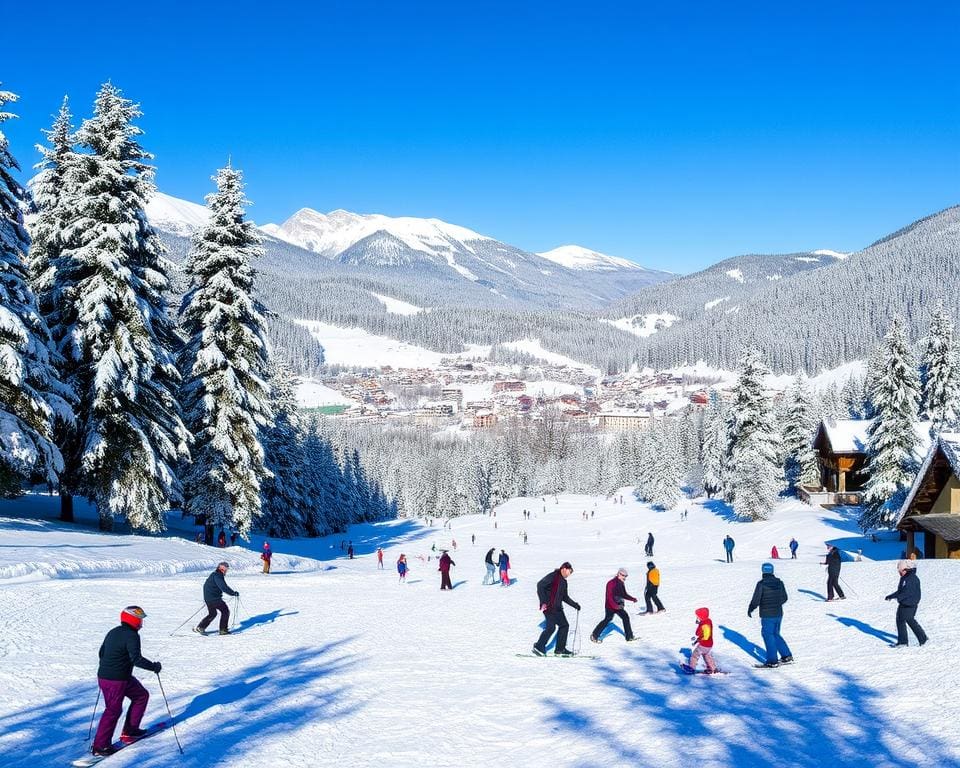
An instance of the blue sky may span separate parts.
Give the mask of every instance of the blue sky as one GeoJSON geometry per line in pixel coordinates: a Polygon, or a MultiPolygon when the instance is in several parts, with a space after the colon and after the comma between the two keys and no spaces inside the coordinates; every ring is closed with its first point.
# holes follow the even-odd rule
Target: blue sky
{"type": "Polygon", "coordinates": [[[80,6],[52,1],[41,6],[19,3],[4,12],[3,87],[19,94],[18,119],[3,126],[22,167],[36,163],[35,145],[66,93],[78,118],[87,117],[98,85],[109,78],[142,107],[143,145],[156,155],[158,187],[169,194],[200,202],[227,156],[246,174],[253,220],[279,222],[301,207],[439,217],[534,251],[572,242],[670,271],[689,272],[738,253],[860,248],[905,224],[960,201],[960,68],[957,55],[960,3],[774,3],[522,2],[247,2],[150,5],[109,2],[80,6]]]}

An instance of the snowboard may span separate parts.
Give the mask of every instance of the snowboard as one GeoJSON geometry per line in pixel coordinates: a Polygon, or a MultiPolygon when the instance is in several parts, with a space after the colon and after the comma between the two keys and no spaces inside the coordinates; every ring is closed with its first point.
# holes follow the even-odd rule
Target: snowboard
{"type": "MultiPolygon", "coordinates": [[[[146,729],[145,734],[138,740],[130,744],[126,744],[121,741],[114,742],[113,746],[118,752],[128,747],[138,743],[166,729],[170,721],[161,721],[146,729]]],[[[111,756],[97,756],[90,754],[71,762],[71,766],[78,768],[88,768],[97,764],[111,756]]]]}
{"type": "Polygon", "coordinates": [[[714,672],[709,672],[705,669],[694,669],[687,664],[681,662],[679,665],[680,670],[685,674],[690,675],[694,675],[698,674],[705,675],[724,675],[729,674],[727,671],[718,669],[714,672]]]}
{"type": "Polygon", "coordinates": [[[532,653],[516,653],[516,657],[551,659],[595,659],[600,658],[597,656],[580,654],[576,654],[569,656],[556,656],[552,653],[544,656],[539,656],[532,653]]]}

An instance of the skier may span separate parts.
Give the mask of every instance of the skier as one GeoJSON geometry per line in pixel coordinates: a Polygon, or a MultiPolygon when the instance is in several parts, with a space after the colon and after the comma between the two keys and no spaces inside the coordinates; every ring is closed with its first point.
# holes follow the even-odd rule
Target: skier
{"type": "Polygon", "coordinates": [[[240,593],[230,588],[225,581],[225,575],[230,565],[225,561],[221,561],[216,568],[207,578],[203,587],[203,597],[209,613],[193,630],[204,636],[207,627],[220,611],[219,634],[224,635],[230,634],[228,626],[230,612],[222,597],[223,593],[238,597],[240,593]]]}
{"type": "Polygon", "coordinates": [[[269,542],[264,542],[263,551],[260,557],[263,562],[263,568],[262,572],[265,574],[269,574],[271,564],[272,554],[269,542]]]}
{"type": "Polygon", "coordinates": [[[508,553],[501,549],[498,559],[498,568],[500,575],[501,586],[509,586],[511,582],[508,573],[510,565],[508,553]]]}
{"type": "Polygon", "coordinates": [[[646,541],[645,550],[645,555],[649,557],[653,557],[654,537],[652,532],[648,532],[648,537],[646,541]]]}
{"type": "Polygon", "coordinates": [[[653,603],[661,613],[666,610],[657,595],[660,583],[660,572],[652,561],[647,563],[646,584],[644,594],[647,615],[653,613],[653,603]]]}
{"type": "Polygon", "coordinates": [[[733,563],[733,551],[735,546],[735,542],[729,534],[724,538],[723,544],[726,554],[726,563],[733,563]]]}
{"type": "Polygon", "coordinates": [[[438,569],[441,573],[441,590],[450,590],[453,588],[450,577],[450,567],[455,566],[455,562],[450,557],[447,550],[442,550],[442,554],[439,560],[439,564],[438,569]]]}
{"type": "Polygon", "coordinates": [[[752,618],[752,611],[759,609],[762,635],[766,651],[766,660],[762,667],[773,668],[783,663],[792,663],[794,660],[790,650],[780,633],[780,629],[783,615],[783,604],[789,599],[783,582],[774,575],[774,567],[772,563],[763,563],[762,568],[762,578],[756,585],[748,610],[748,617],[752,618]]]}
{"type": "Polygon", "coordinates": [[[354,559],[354,549],[352,543],[353,542],[350,542],[347,548],[347,553],[348,559],[354,559]]]}
{"type": "Polygon", "coordinates": [[[637,599],[626,592],[625,585],[625,580],[628,576],[627,568],[620,568],[615,577],[607,582],[605,594],[605,616],[594,629],[590,636],[590,640],[595,643],[602,643],[601,634],[616,615],[620,617],[623,624],[625,639],[629,642],[635,639],[627,612],[624,608],[624,601],[627,600],[636,603],[637,599]]]}
{"type": "Polygon", "coordinates": [[[771,550],[771,554],[770,555],[771,559],[779,559],[779,554],[776,545],[774,545],[771,550]]]}
{"type": "Polygon", "coordinates": [[[405,583],[405,578],[408,571],[408,567],[405,554],[401,553],[397,562],[397,569],[399,576],[398,583],[405,583]]]}
{"type": "Polygon", "coordinates": [[[581,605],[567,595],[567,580],[573,572],[573,566],[568,562],[564,562],[559,568],[549,573],[537,583],[537,592],[541,610],[545,619],[545,627],[533,648],[533,653],[538,656],[546,656],[546,646],[556,629],[557,634],[554,655],[568,657],[574,655],[566,646],[569,624],[563,612],[563,603],[566,603],[579,612],[581,605]]]}
{"type": "Polygon", "coordinates": [[[122,711],[124,697],[131,701],[121,734],[121,741],[125,744],[133,743],[147,733],[139,727],[149,699],[149,693],[132,673],[135,666],[159,674],[162,667],[160,662],[153,662],[142,656],[139,631],[147,614],[138,606],[128,606],[120,614],[120,625],[110,630],[105,637],[99,650],[98,684],[104,700],[104,708],[92,746],[92,755],[104,758],[118,751],[112,744],[114,731],[122,711]]]}
{"type": "Polygon", "coordinates": [[[474,547],[475,546],[476,540],[475,534],[471,534],[471,543],[474,547]]]}
{"type": "Polygon", "coordinates": [[[826,565],[828,574],[827,585],[827,601],[832,601],[836,599],[842,600],[845,599],[845,595],[839,584],[839,576],[841,568],[841,556],[839,550],[833,545],[827,544],[828,550],[825,560],[821,565],[826,565]],[[834,598],[835,592],[838,597],[834,598]]]}
{"type": "Polygon", "coordinates": [[[791,538],[789,545],[789,548],[791,552],[791,559],[797,559],[798,543],[795,538],[791,538]]]}
{"type": "Polygon", "coordinates": [[[898,564],[898,571],[900,579],[897,590],[886,597],[888,601],[894,599],[898,600],[898,607],[896,615],[896,622],[898,637],[896,643],[892,643],[890,647],[899,648],[908,646],[907,625],[912,630],[917,639],[920,646],[924,645],[928,639],[926,634],[915,618],[921,595],[920,581],[916,573],[916,561],[902,560],[898,564]]]}
{"type": "Polygon", "coordinates": [[[709,616],[709,609],[705,607],[696,609],[695,614],[697,621],[697,627],[695,636],[691,638],[693,645],[688,666],[690,672],[695,672],[699,659],[703,657],[707,673],[711,674],[719,671],[714,659],[712,651],[714,642],[713,635],[713,624],[709,616]]]}
{"type": "Polygon", "coordinates": [[[487,572],[481,584],[486,585],[495,583],[495,576],[496,564],[493,559],[493,554],[496,548],[490,548],[486,555],[484,560],[487,572]]]}
{"type": "Polygon", "coordinates": [[[378,547],[377,551],[377,555],[378,569],[383,569],[383,552],[382,548],[378,547]]]}

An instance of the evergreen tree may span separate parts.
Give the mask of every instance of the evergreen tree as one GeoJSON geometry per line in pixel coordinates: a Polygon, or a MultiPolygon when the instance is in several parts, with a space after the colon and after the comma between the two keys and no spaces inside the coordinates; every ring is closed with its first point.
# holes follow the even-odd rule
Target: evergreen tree
{"type": "Polygon", "coordinates": [[[812,442],[817,426],[817,420],[814,414],[812,396],[805,375],[801,374],[797,376],[785,395],[785,409],[783,425],[783,444],[785,456],[785,476],[789,490],[794,493],[799,485],[818,484],[820,476],[816,453],[812,446],[812,442]]]}
{"type": "Polygon", "coordinates": [[[164,293],[169,288],[159,240],[143,213],[146,201],[153,192],[151,158],[136,142],[142,131],[132,123],[142,113],[109,83],[97,93],[93,117],[83,123],[76,137],[81,150],[69,164],[63,247],[57,267],[60,327],[70,331],[58,340],[65,355],[64,372],[77,396],[77,429],[66,441],[66,470],[60,491],[68,497],[77,489],[97,504],[102,528],[111,528],[115,517],[124,517],[135,530],[157,532],[165,527],[164,513],[181,498],[174,466],[188,456],[187,439],[175,393],[180,378],[172,356],[179,342],[168,316],[164,293]]]}
{"type": "Polygon", "coordinates": [[[921,417],[931,420],[930,433],[933,438],[941,432],[955,427],[960,416],[960,362],[957,358],[953,322],[940,303],[934,314],[927,337],[920,368],[922,392],[921,417]]]}
{"type": "Polygon", "coordinates": [[[890,523],[894,519],[918,469],[916,451],[919,441],[914,428],[919,400],[919,379],[900,319],[895,317],[891,328],[885,337],[870,395],[876,414],[868,431],[867,459],[866,470],[870,473],[863,497],[864,509],[859,519],[863,531],[890,523]]]}
{"type": "MultiPolygon", "coordinates": [[[[194,437],[193,461],[185,473],[186,511],[219,528],[229,528],[247,539],[253,521],[261,517],[261,484],[268,475],[261,441],[262,433],[272,422],[267,375],[269,352],[265,326],[265,310],[253,296],[255,273],[250,261],[262,254],[260,239],[253,224],[245,219],[242,173],[227,166],[216,174],[217,191],[207,196],[210,220],[197,234],[185,268],[191,282],[180,309],[182,328],[187,340],[180,363],[184,374],[182,399],[190,432],[194,437]]],[[[275,521],[288,531],[296,530],[295,521],[275,521]]]]}
{"type": "Polygon", "coordinates": [[[738,364],[738,380],[733,392],[733,399],[728,418],[727,468],[724,473],[725,497],[731,502],[738,517],[751,520],[765,519],[775,503],[780,490],[782,475],[778,458],[779,450],[779,437],[774,421],[772,407],[764,391],[764,380],[770,370],[763,364],[757,351],[748,348],[738,364]]]}
{"type": "Polygon", "coordinates": [[[718,394],[715,390],[711,390],[707,407],[704,413],[703,430],[703,443],[701,451],[701,462],[703,466],[703,487],[708,496],[712,498],[716,494],[722,491],[724,486],[723,477],[724,459],[727,447],[727,429],[726,416],[718,394]]]}
{"type": "Polygon", "coordinates": [[[666,419],[661,419],[658,423],[652,426],[648,434],[650,449],[650,468],[643,486],[643,497],[654,506],[664,509],[672,509],[680,500],[682,495],[680,485],[682,478],[682,466],[677,437],[673,425],[667,423],[666,419]]]}
{"type": "MultiPolygon", "coordinates": [[[[29,237],[23,223],[22,209],[25,205],[25,192],[12,175],[20,168],[10,152],[7,137],[0,130],[0,493],[7,495],[18,493],[23,478],[32,472],[41,473],[51,483],[63,467],[62,456],[52,437],[56,420],[69,422],[74,416],[66,400],[72,393],[60,383],[53,365],[54,356],[48,328],[38,311],[35,295],[30,287],[25,263],[29,246],[29,237]]],[[[14,116],[2,108],[18,98],[10,92],[0,91],[0,124],[14,116]]]]}
{"type": "Polygon", "coordinates": [[[304,531],[310,504],[303,479],[305,459],[296,393],[298,381],[284,360],[276,356],[271,362],[270,369],[271,411],[273,415],[273,425],[264,431],[262,442],[266,466],[270,473],[261,482],[261,513],[256,524],[271,535],[289,538],[299,535],[304,531]]]}

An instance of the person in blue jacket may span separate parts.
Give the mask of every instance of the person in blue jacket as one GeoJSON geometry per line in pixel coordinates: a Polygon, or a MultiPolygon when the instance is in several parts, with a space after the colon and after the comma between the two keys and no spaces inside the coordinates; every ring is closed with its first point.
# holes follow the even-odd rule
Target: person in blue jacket
{"type": "Polygon", "coordinates": [[[206,633],[206,628],[220,612],[219,635],[225,635],[230,634],[228,627],[230,611],[222,598],[224,593],[238,597],[240,593],[229,587],[225,581],[225,575],[230,565],[225,561],[221,561],[218,565],[216,570],[211,573],[206,580],[203,587],[203,597],[209,613],[193,630],[202,635],[206,633]]]}
{"type": "Polygon", "coordinates": [[[920,581],[916,573],[916,562],[911,560],[901,560],[898,564],[898,571],[900,578],[897,590],[886,597],[887,602],[896,598],[898,602],[896,621],[898,637],[896,642],[890,645],[895,648],[906,647],[908,644],[907,625],[912,630],[921,646],[927,642],[928,638],[926,634],[915,618],[921,595],[920,581]]]}
{"type": "Polygon", "coordinates": [[[732,537],[728,534],[725,538],[723,542],[724,547],[726,554],[726,563],[733,563],[733,551],[735,546],[735,542],[732,537]]]}
{"type": "Polygon", "coordinates": [[[765,644],[766,660],[762,667],[777,667],[782,663],[790,663],[794,660],[791,652],[780,632],[783,615],[783,604],[789,599],[783,582],[774,575],[774,565],[768,562],[762,565],[762,578],[757,584],[748,609],[748,617],[752,617],[752,611],[759,609],[762,636],[765,644]]]}

